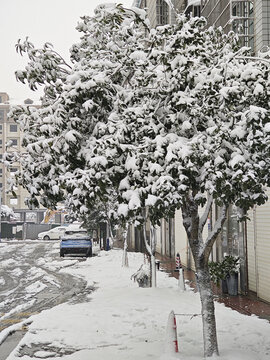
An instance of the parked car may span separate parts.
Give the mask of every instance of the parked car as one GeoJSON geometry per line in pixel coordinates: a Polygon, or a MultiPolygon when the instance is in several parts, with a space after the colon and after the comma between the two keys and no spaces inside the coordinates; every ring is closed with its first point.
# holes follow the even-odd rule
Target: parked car
{"type": "Polygon", "coordinates": [[[68,228],[65,226],[59,226],[54,228],[53,228],[47,231],[42,232],[38,234],[38,239],[41,240],[59,240],[62,235],[64,235],[65,231],[68,228]]]}
{"type": "Polygon", "coordinates": [[[71,235],[75,235],[75,234],[79,236],[80,234],[83,235],[88,235],[88,233],[87,229],[83,228],[80,223],[73,223],[65,227],[65,230],[64,235],[67,236],[71,235]]]}
{"type": "Polygon", "coordinates": [[[79,225],[71,225],[66,228],[66,230],[64,234],[61,238],[60,249],[60,256],[63,257],[67,254],[77,254],[84,255],[87,257],[91,257],[92,255],[92,241],[86,229],[81,228],[79,225]]]}

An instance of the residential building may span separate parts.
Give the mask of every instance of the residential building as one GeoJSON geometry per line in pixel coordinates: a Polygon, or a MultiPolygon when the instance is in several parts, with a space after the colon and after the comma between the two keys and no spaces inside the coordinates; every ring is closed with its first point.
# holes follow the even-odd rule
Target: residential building
{"type": "MultiPolygon", "coordinates": [[[[248,274],[248,289],[257,294],[258,297],[270,303],[270,284],[269,282],[270,266],[270,201],[267,201],[264,205],[257,207],[256,205],[248,214],[250,221],[247,221],[247,252],[248,274]]],[[[269,188],[267,194],[270,200],[270,190],[269,188]]]]}
{"type": "MultiPolygon", "coordinates": [[[[221,261],[225,254],[229,254],[239,256],[241,264],[240,271],[239,291],[244,294],[250,291],[255,292],[260,299],[270,302],[270,287],[269,283],[270,265],[270,201],[260,207],[256,207],[248,214],[251,220],[246,223],[238,223],[235,216],[236,210],[234,206],[229,207],[228,219],[224,225],[221,233],[214,246],[210,260],[221,261]]],[[[269,51],[270,41],[270,0],[256,0],[252,1],[236,0],[182,0],[172,1],[175,10],[196,16],[200,14],[207,18],[208,26],[223,27],[225,32],[234,31],[239,35],[240,44],[250,47],[256,54],[261,51],[269,51]]],[[[181,211],[177,211],[174,218],[168,221],[162,220],[161,226],[157,230],[157,252],[172,258],[180,252],[182,264],[190,269],[194,269],[194,263],[187,239],[186,233],[182,223],[181,211]]],[[[166,1],[144,0],[137,0],[133,4],[141,8],[146,8],[153,27],[164,24],[163,22],[172,23],[174,19],[166,1]],[[160,17],[161,12],[167,16],[160,17]]],[[[217,217],[219,208],[214,206],[208,218],[208,225],[204,231],[204,237],[210,231],[217,217]]],[[[140,252],[140,239],[137,233],[132,243],[140,252]]],[[[270,189],[267,194],[270,196],[270,189]]]]}
{"type": "Polygon", "coordinates": [[[201,15],[205,17],[208,22],[208,26],[222,27],[227,34],[230,30],[236,32],[239,36],[239,40],[241,45],[250,47],[254,50],[254,10],[253,1],[233,0],[201,0],[201,15]]]}
{"type": "MultiPolygon", "coordinates": [[[[0,95],[0,157],[2,160],[4,151],[15,151],[22,152],[21,143],[21,132],[18,124],[14,122],[15,121],[7,116],[10,110],[9,98],[8,94],[2,92],[0,95]],[[6,144],[12,143],[10,147],[6,148],[6,144]]],[[[16,194],[16,198],[11,194],[6,193],[9,184],[9,180],[13,177],[15,172],[19,169],[19,164],[15,165],[7,169],[1,161],[0,166],[0,186],[2,189],[2,203],[14,209],[25,208],[24,202],[27,192],[21,187],[19,187],[15,190],[16,194]]],[[[32,102],[29,98],[26,102],[32,102]]]]}
{"type": "MultiPolygon", "coordinates": [[[[39,223],[43,220],[45,209],[41,210],[30,210],[25,204],[25,200],[28,196],[28,192],[23,187],[19,186],[13,189],[13,193],[7,191],[9,188],[10,181],[14,176],[15,172],[19,169],[19,163],[15,163],[12,167],[8,168],[4,165],[2,159],[5,152],[13,151],[22,152],[23,150],[22,145],[21,147],[22,133],[18,124],[11,118],[8,115],[11,106],[9,102],[9,98],[8,94],[4,92],[0,92],[0,160],[1,158],[0,167],[0,188],[1,204],[6,205],[14,211],[15,215],[15,219],[12,219],[12,225],[8,219],[2,219],[2,237],[12,237],[12,235],[17,234],[21,230],[11,229],[17,225],[20,226],[25,223],[39,223]],[[5,147],[7,143],[12,144],[8,147],[5,147]]],[[[27,99],[23,102],[29,105],[33,105],[33,100],[27,99]]]]}
{"type": "MultiPolygon", "coordinates": [[[[270,200],[267,203],[250,211],[248,215],[250,219],[245,225],[233,223],[232,217],[229,217],[229,222],[225,225],[223,233],[217,244],[221,245],[216,249],[222,249],[227,240],[232,244],[231,251],[235,255],[234,248],[235,247],[241,260],[241,289],[243,292],[252,291],[261,299],[270,302],[270,286],[269,282],[270,266],[270,200]],[[233,232],[229,230],[230,222],[234,229],[234,238],[229,239],[233,232]],[[227,230],[229,237],[224,236],[227,230]]],[[[239,34],[240,43],[244,46],[249,46],[257,56],[260,53],[270,53],[270,0],[255,0],[251,1],[241,0],[202,0],[201,14],[206,17],[208,21],[208,25],[222,26],[226,32],[233,30],[239,34]]],[[[233,215],[232,207],[229,214],[233,215]]],[[[270,189],[268,189],[268,195],[270,198],[270,189]]]]}
{"type": "Polygon", "coordinates": [[[146,9],[150,22],[152,28],[155,28],[157,26],[164,25],[169,23],[173,24],[175,22],[175,18],[177,13],[182,13],[191,14],[194,16],[200,16],[200,0],[172,0],[168,1],[162,0],[134,0],[132,5],[142,9],[146,9]],[[172,7],[169,6],[170,2],[172,5],[172,7]]]}
{"type": "Polygon", "coordinates": [[[254,0],[254,39],[255,37],[254,46],[254,50],[256,54],[262,52],[269,51],[270,41],[270,0],[254,0]]]}
{"type": "Polygon", "coordinates": [[[136,0],[133,2],[133,6],[135,6],[139,8],[144,9],[147,11],[150,22],[152,28],[154,28],[159,25],[163,25],[167,24],[171,22],[173,17],[173,12],[169,7],[166,1],[162,0],[136,0]]]}

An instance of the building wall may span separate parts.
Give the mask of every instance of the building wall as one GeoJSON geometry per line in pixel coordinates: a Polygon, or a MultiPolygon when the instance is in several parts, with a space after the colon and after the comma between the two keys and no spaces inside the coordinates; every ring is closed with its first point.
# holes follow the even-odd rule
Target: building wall
{"type": "Polygon", "coordinates": [[[257,53],[265,47],[270,45],[270,1],[268,0],[254,0],[254,4],[255,24],[255,53],[257,53]]]}
{"type": "MultiPolygon", "coordinates": [[[[269,50],[270,42],[270,0],[239,1],[233,0],[202,0],[202,15],[206,17],[209,25],[222,26],[225,31],[233,30],[237,31],[239,23],[246,26],[244,29],[249,36],[243,41],[243,45],[251,46],[256,54],[263,49],[269,50]]],[[[244,270],[241,274],[241,287],[245,288],[248,283],[248,289],[257,293],[258,297],[266,301],[270,301],[270,286],[269,282],[270,266],[270,200],[264,205],[256,208],[249,213],[250,221],[247,222],[246,229],[246,248],[241,245],[245,243],[242,241],[243,233],[238,233],[239,254],[241,257],[242,269],[245,269],[244,259],[247,259],[247,279],[244,270]],[[247,249],[247,256],[245,252],[247,249]]],[[[220,245],[224,246],[222,240],[220,245]]],[[[268,193],[270,196],[270,189],[268,193]]]]}
{"type": "Polygon", "coordinates": [[[249,290],[256,292],[257,292],[256,283],[257,272],[256,268],[257,260],[255,257],[255,238],[257,235],[257,233],[255,237],[256,230],[256,223],[254,213],[255,210],[251,210],[248,215],[250,219],[247,223],[247,252],[248,274],[248,284],[249,290]]]}
{"type": "MultiPolygon", "coordinates": [[[[266,301],[270,302],[270,285],[269,281],[270,267],[270,200],[265,204],[255,208],[248,213],[251,220],[247,222],[247,231],[248,273],[248,279],[249,289],[257,293],[258,297],[266,301]]],[[[270,198],[270,189],[267,190],[268,197],[270,198]]]]}
{"type": "Polygon", "coordinates": [[[239,33],[242,40],[242,44],[246,46],[251,46],[256,54],[264,47],[270,45],[270,0],[252,0],[248,1],[238,0],[201,0],[202,7],[201,12],[202,16],[206,17],[209,25],[222,26],[226,32],[233,30],[239,33]]]}
{"type": "Polygon", "coordinates": [[[232,30],[236,32],[239,36],[240,44],[244,46],[250,46],[253,50],[254,46],[254,21],[253,0],[201,0],[201,15],[206,18],[209,26],[222,27],[226,33],[232,30]]]}
{"type": "Polygon", "coordinates": [[[169,7],[165,0],[133,0],[133,6],[136,6],[142,9],[146,9],[150,23],[150,27],[154,28],[159,25],[163,25],[167,23],[175,23],[176,11],[180,12],[180,13],[184,11],[187,5],[188,0],[171,0],[174,8],[169,7]],[[160,18],[160,13],[163,13],[163,15],[168,15],[160,18]]]}
{"type": "Polygon", "coordinates": [[[202,11],[202,16],[206,17],[209,25],[213,25],[217,27],[219,26],[226,27],[229,22],[230,18],[230,0],[205,0],[203,1],[202,2],[202,6],[201,13],[202,11]]]}
{"type": "Polygon", "coordinates": [[[188,268],[194,268],[194,264],[188,244],[187,234],[183,225],[182,213],[181,210],[177,210],[175,214],[175,254],[179,253],[182,265],[188,268]]]}
{"type": "MultiPolygon", "coordinates": [[[[15,151],[22,152],[21,142],[22,134],[19,128],[19,125],[15,123],[13,119],[8,118],[7,114],[9,113],[10,109],[9,99],[8,94],[0,91],[0,157],[2,160],[4,152],[6,151],[5,144],[12,140],[13,144],[10,148],[7,148],[7,151],[15,151]]],[[[24,201],[28,194],[26,190],[20,186],[15,190],[17,196],[16,198],[11,194],[7,194],[6,191],[8,188],[8,184],[9,180],[13,178],[15,173],[19,168],[19,164],[14,164],[14,166],[8,169],[4,166],[3,162],[0,162],[0,187],[2,188],[2,192],[1,197],[2,203],[14,209],[22,209],[26,208],[24,201]]]]}
{"type": "MultiPolygon", "coordinates": [[[[181,260],[182,264],[183,265],[189,269],[195,270],[195,266],[193,256],[191,251],[189,247],[187,236],[185,229],[183,225],[183,221],[182,214],[181,210],[177,210],[175,214],[175,218],[174,224],[175,222],[175,254],[179,253],[180,255],[181,260]]],[[[210,230],[211,223],[210,216],[203,230],[203,239],[206,239],[210,230]]],[[[200,208],[199,212],[200,217],[204,212],[204,208],[200,208]]]]}
{"type": "MultiPolygon", "coordinates": [[[[270,201],[250,213],[251,220],[246,225],[247,243],[245,248],[244,233],[244,228],[242,224],[237,224],[231,219],[226,223],[222,232],[214,245],[211,260],[218,261],[222,260],[225,252],[230,252],[235,255],[239,255],[241,259],[241,268],[240,285],[243,292],[247,289],[246,285],[247,281],[246,276],[246,259],[248,266],[247,270],[248,278],[248,286],[250,290],[257,292],[258,296],[266,301],[270,301],[270,287],[269,283],[270,265],[270,201]],[[234,229],[234,234],[237,230],[238,242],[236,249],[235,236],[230,229],[234,229]]],[[[270,0],[239,1],[233,0],[201,0],[201,15],[207,18],[208,25],[221,26],[227,32],[233,29],[240,33],[243,45],[254,47],[256,54],[264,46],[270,46],[270,0]]],[[[181,211],[177,211],[175,215],[174,228],[175,254],[179,252],[184,266],[194,269],[194,262],[190,251],[188,245],[187,237],[182,222],[182,218],[181,211]]],[[[167,222],[163,221],[161,227],[158,231],[158,244],[157,251],[164,255],[167,252],[166,245],[168,230],[167,222]]],[[[142,8],[146,7],[153,28],[157,25],[156,16],[156,0],[144,0],[144,4],[138,0],[136,4],[142,8]]],[[[174,1],[175,7],[181,12],[193,1],[174,1]]],[[[217,209],[213,209],[211,222],[215,221],[217,209]]],[[[204,231],[204,236],[207,236],[209,222],[204,231]]],[[[173,22],[172,11],[168,21],[173,22]]]]}

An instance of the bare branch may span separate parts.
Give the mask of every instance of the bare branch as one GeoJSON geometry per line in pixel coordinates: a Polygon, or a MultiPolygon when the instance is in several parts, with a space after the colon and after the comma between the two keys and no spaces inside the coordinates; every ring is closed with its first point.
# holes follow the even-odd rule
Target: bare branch
{"type": "Polygon", "coordinates": [[[206,222],[210,211],[212,206],[213,200],[213,195],[211,194],[207,196],[209,197],[208,198],[206,206],[204,213],[200,219],[199,226],[199,232],[201,233],[204,226],[206,222]]]}
{"type": "Polygon", "coordinates": [[[242,56],[238,56],[234,58],[237,59],[242,60],[240,59],[247,60],[254,60],[259,61],[266,62],[270,64],[270,60],[265,58],[257,57],[242,56]]]}
{"type": "Polygon", "coordinates": [[[201,247],[199,255],[200,257],[202,256],[208,259],[209,256],[212,249],[212,247],[217,237],[220,232],[223,225],[227,217],[227,213],[228,205],[224,205],[222,206],[220,215],[216,222],[215,222],[213,230],[211,231],[202,247],[201,247]]]}

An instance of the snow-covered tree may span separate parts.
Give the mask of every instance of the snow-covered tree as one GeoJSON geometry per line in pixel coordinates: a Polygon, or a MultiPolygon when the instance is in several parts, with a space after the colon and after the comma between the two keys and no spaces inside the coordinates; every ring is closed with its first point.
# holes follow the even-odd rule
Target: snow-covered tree
{"type": "Polygon", "coordinates": [[[15,217],[15,215],[13,209],[12,209],[6,205],[4,205],[2,204],[0,209],[1,211],[1,217],[7,217],[12,216],[10,217],[15,217]]]}
{"type": "Polygon", "coordinates": [[[28,81],[31,88],[44,84],[43,106],[39,109],[24,107],[15,109],[12,114],[20,123],[25,133],[24,142],[27,152],[21,159],[22,171],[17,180],[30,191],[30,203],[36,203],[39,195],[43,204],[51,207],[66,196],[79,214],[83,215],[97,202],[107,202],[116,190],[118,204],[117,215],[123,222],[135,221],[143,227],[148,219],[153,226],[160,223],[161,218],[173,217],[176,209],[182,209],[183,222],[194,258],[201,301],[205,351],[205,357],[218,353],[213,299],[208,268],[208,261],[211,250],[226,218],[229,204],[234,204],[240,209],[239,216],[244,219],[247,210],[256,204],[260,205],[266,201],[265,185],[269,184],[269,155],[270,138],[269,109],[269,64],[265,61],[248,58],[248,49],[238,49],[235,34],[225,35],[221,29],[205,28],[205,19],[179,17],[175,25],[168,25],[148,31],[144,11],[137,9],[125,10],[122,6],[104,5],[97,8],[94,18],[85,17],[78,28],[83,34],[81,42],[72,47],[70,66],[47,43],[43,49],[35,49],[29,41],[18,44],[18,51],[28,53],[30,60],[28,67],[16,75],[20,81],[28,81]],[[203,231],[209,212],[214,201],[220,206],[220,215],[207,239],[203,239],[203,231]]]}
{"type": "Polygon", "coordinates": [[[17,79],[23,82],[28,82],[31,89],[36,89],[39,85],[44,84],[44,94],[41,108],[34,108],[30,106],[22,106],[14,107],[11,116],[18,120],[25,134],[22,145],[26,148],[27,152],[21,159],[23,170],[20,181],[28,190],[30,194],[29,203],[38,204],[37,196],[39,196],[39,202],[49,208],[53,208],[58,201],[66,197],[66,193],[73,193],[75,199],[73,204],[80,204],[79,212],[83,214],[88,208],[93,199],[107,200],[103,190],[99,184],[103,184],[97,176],[95,182],[91,187],[93,193],[89,192],[89,183],[82,184],[87,177],[84,171],[93,172],[97,166],[105,165],[106,155],[92,159],[91,154],[96,145],[96,139],[105,131],[108,118],[113,108],[116,94],[128,83],[133,71],[132,62],[128,55],[134,51],[134,46],[144,47],[142,39],[143,29],[139,30],[141,25],[144,21],[140,16],[145,16],[144,12],[125,10],[121,6],[105,5],[98,6],[94,18],[84,17],[77,28],[83,34],[79,44],[73,45],[69,64],[54,50],[50,44],[46,43],[42,49],[37,49],[27,40],[18,42],[17,51],[28,56],[29,62],[25,70],[16,72],[17,79]],[[81,185],[77,186],[80,177],[81,185]],[[90,158],[88,153],[90,149],[90,158]]]}
{"type": "MultiPolygon", "coordinates": [[[[118,204],[115,196],[111,196],[113,197],[109,201],[97,203],[90,208],[82,214],[80,214],[80,221],[82,221],[84,227],[90,230],[94,230],[98,231],[101,224],[106,224],[106,234],[107,238],[105,240],[109,239],[110,244],[112,245],[114,241],[114,234],[116,226],[119,224],[117,213],[118,204]]],[[[66,204],[71,214],[76,218],[77,214],[77,209],[74,205],[74,199],[68,197],[66,204]]],[[[101,245],[105,248],[106,244],[101,245]]]]}

